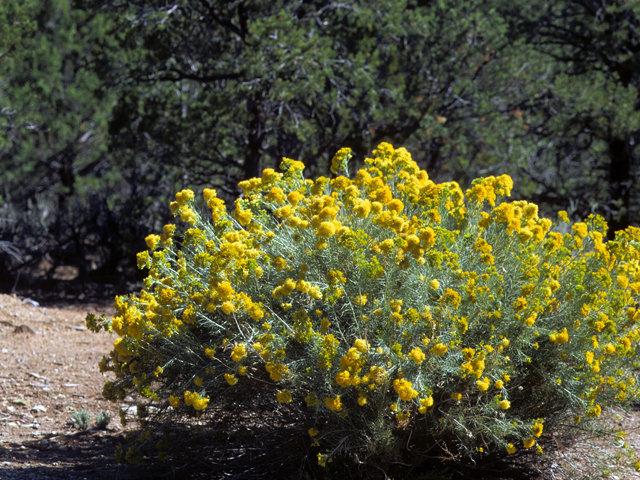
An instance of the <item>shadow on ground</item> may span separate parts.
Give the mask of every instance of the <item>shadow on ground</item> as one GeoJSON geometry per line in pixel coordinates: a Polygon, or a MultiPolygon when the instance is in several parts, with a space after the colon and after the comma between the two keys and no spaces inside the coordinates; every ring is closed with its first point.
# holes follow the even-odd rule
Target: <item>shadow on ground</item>
{"type": "Polygon", "coordinates": [[[415,470],[407,477],[407,471],[397,470],[389,477],[384,472],[368,470],[351,471],[345,470],[335,465],[323,473],[309,464],[309,455],[300,456],[303,444],[308,443],[300,438],[290,437],[285,443],[265,445],[251,429],[241,427],[232,435],[201,435],[197,441],[180,450],[171,462],[159,462],[157,458],[147,458],[143,466],[125,465],[119,464],[115,458],[115,448],[126,442],[123,434],[92,430],[67,435],[47,436],[38,440],[4,444],[0,448],[0,479],[5,480],[154,480],[160,479],[234,480],[301,479],[306,480],[339,478],[344,480],[390,478],[409,478],[413,480],[529,480],[543,478],[527,468],[516,468],[512,465],[503,470],[486,471],[482,469],[461,471],[457,468],[441,464],[415,470]]]}
{"type": "Polygon", "coordinates": [[[41,439],[26,441],[22,444],[16,443],[1,444],[0,449],[0,469],[2,473],[2,479],[75,480],[83,479],[110,480],[156,479],[180,477],[178,472],[167,471],[166,466],[154,469],[119,465],[114,456],[115,447],[124,441],[123,435],[112,435],[97,431],[86,431],[68,435],[47,435],[41,439]]]}
{"type": "Polygon", "coordinates": [[[178,450],[172,461],[160,462],[156,456],[144,458],[142,466],[117,463],[115,456],[116,446],[127,444],[123,434],[94,430],[89,430],[67,435],[47,435],[40,439],[16,443],[5,443],[0,445],[0,479],[5,480],[105,480],[207,479],[290,479],[292,469],[284,450],[292,445],[284,445],[279,449],[270,449],[259,443],[253,444],[255,437],[248,429],[239,428],[244,431],[240,438],[235,436],[207,437],[205,442],[202,436],[195,442],[178,450]]]}

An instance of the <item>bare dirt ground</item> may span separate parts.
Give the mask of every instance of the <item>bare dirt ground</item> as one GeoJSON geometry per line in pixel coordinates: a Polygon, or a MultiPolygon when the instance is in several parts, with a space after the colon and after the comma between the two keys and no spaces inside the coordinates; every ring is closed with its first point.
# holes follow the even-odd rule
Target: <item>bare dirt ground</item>
{"type": "Polygon", "coordinates": [[[143,472],[118,465],[114,457],[115,446],[122,441],[123,432],[118,415],[118,407],[103,399],[101,393],[105,378],[99,371],[96,363],[110,351],[114,339],[107,333],[94,334],[85,328],[85,315],[90,311],[97,314],[109,313],[110,306],[88,305],[45,308],[29,300],[0,294],[0,479],[113,479],[146,478],[143,472]],[[70,421],[74,412],[83,411],[91,413],[91,429],[77,430],[70,421]],[[111,422],[105,430],[95,429],[95,415],[107,411],[111,416],[111,422]]]}
{"type": "MultiPolygon", "coordinates": [[[[104,382],[108,377],[99,373],[97,362],[112,349],[114,337],[104,332],[96,334],[86,330],[85,319],[87,312],[113,314],[112,304],[58,305],[54,308],[41,306],[31,300],[0,294],[0,480],[28,480],[132,479],[186,478],[165,465],[135,467],[118,465],[114,456],[115,447],[124,440],[125,429],[121,426],[118,414],[119,405],[112,404],[103,399],[101,393],[104,382]],[[73,428],[72,414],[83,410],[91,413],[91,428],[84,430],[73,428]],[[95,428],[95,414],[108,411],[112,420],[106,429],[95,428]]],[[[559,455],[542,477],[567,480],[578,478],[592,469],[589,461],[585,462],[585,455],[601,460],[605,452],[622,453],[622,449],[606,446],[596,438],[570,449],[559,448],[559,455]]],[[[628,433],[626,441],[640,457],[640,412],[635,411],[611,418],[628,433]]],[[[640,474],[628,467],[608,478],[622,480],[640,479],[640,474]]],[[[209,468],[208,474],[201,472],[193,478],[221,478],[229,475],[215,476],[209,468]]],[[[214,463],[221,461],[230,453],[225,450],[212,457],[214,463]]]]}

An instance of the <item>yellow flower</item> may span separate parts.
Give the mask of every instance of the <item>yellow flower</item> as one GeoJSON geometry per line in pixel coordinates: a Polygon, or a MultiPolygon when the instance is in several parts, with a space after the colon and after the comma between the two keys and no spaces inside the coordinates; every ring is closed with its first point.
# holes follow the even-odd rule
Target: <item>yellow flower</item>
{"type": "Polygon", "coordinates": [[[426,227],[420,231],[419,237],[421,241],[422,246],[425,248],[432,248],[435,244],[437,239],[435,231],[430,227],[426,227]]]}
{"type": "MultiPolygon", "coordinates": [[[[331,180],[330,185],[333,190],[337,191],[341,191],[345,190],[346,191],[351,185],[351,180],[343,176],[339,176],[331,180]]],[[[357,189],[358,188],[354,186],[354,188],[356,188],[357,189]]]]}
{"type": "Polygon", "coordinates": [[[203,378],[199,377],[196,377],[194,380],[194,384],[199,387],[201,387],[203,384],[203,378]]]}
{"type": "Polygon", "coordinates": [[[195,319],[195,312],[194,307],[191,305],[183,311],[182,318],[185,323],[193,323],[195,319]]]}
{"type": "Polygon", "coordinates": [[[339,395],[334,398],[329,398],[331,397],[324,398],[324,402],[325,404],[330,410],[338,412],[342,411],[342,404],[339,395]]]}
{"type": "Polygon", "coordinates": [[[593,362],[594,357],[594,353],[590,351],[586,351],[585,354],[586,363],[590,366],[593,362]]]}
{"type": "Polygon", "coordinates": [[[231,357],[233,361],[238,362],[244,357],[248,354],[247,353],[244,343],[240,343],[235,347],[234,348],[231,354],[231,357]]]}
{"type": "Polygon", "coordinates": [[[217,193],[215,189],[205,188],[203,191],[203,197],[206,202],[210,202],[208,201],[216,197],[217,193]]]}
{"type": "Polygon", "coordinates": [[[209,397],[202,397],[196,392],[185,391],[184,395],[185,399],[185,404],[193,407],[197,411],[205,409],[210,401],[209,397]]]}
{"type": "Polygon", "coordinates": [[[521,243],[525,243],[530,239],[533,237],[533,233],[529,228],[525,227],[521,229],[521,230],[518,234],[519,239],[521,243]]]}
{"type": "Polygon", "coordinates": [[[421,364],[424,360],[425,359],[425,355],[422,350],[418,347],[415,347],[407,356],[417,364],[421,364]]]}
{"type": "Polygon", "coordinates": [[[501,409],[505,410],[509,409],[511,405],[510,401],[505,399],[500,401],[499,404],[501,408],[501,409]]]}
{"type": "Polygon", "coordinates": [[[398,199],[394,199],[392,200],[386,204],[387,208],[397,214],[401,213],[404,208],[404,206],[402,202],[398,199]]]}
{"type": "Polygon", "coordinates": [[[412,388],[412,383],[406,380],[402,379],[396,379],[393,383],[394,390],[397,392],[401,399],[405,401],[409,401],[417,396],[418,392],[412,388]]]}
{"type": "MultiPolygon", "coordinates": [[[[266,195],[266,200],[279,204],[285,203],[284,202],[286,198],[281,188],[277,187],[272,187],[267,196],[266,195]]],[[[265,173],[267,170],[271,170],[266,168],[265,173]]]]}
{"type": "Polygon", "coordinates": [[[233,386],[233,385],[237,384],[238,380],[233,374],[227,374],[229,373],[225,374],[224,375],[225,379],[228,383],[228,384],[233,386]]]}
{"type": "Polygon", "coordinates": [[[301,193],[297,191],[293,191],[287,195],[287,200],[288,198],[289,203],[295,207],[298,203],[304,199],[304,195],[301,193]]]}
{"type": "Polygon", "coordinates": [[[527,301],[524,297],[520,297],[513,303],[513,307],[516,311],[520,312],[526,309],[527,307],[527,301]]]}
{"type": "Polygon", "coordinates": [[[337,174],[342,171],[346,171],[348,162],[352,155],[352,150],[349,148],[342,148],[333,156],[331,164],[331,169],[332,173],[337,174]]]}
{"type": "Polygon", "coordinates": [[[237,220],[240,225],[244,226],[248,225],[252,218],[252,211],[247,209],[248,210],[242,209],[241,199],[237,199],[235,202],[236,208],[233,213],[233,217],[237,220]]]}
{"type": "Polygon", "coordinates": [[[197,411],[204,410],[207,406],[210,400],[209,397],[201,397],[193,401],[192,407],[197,411]]]}
{"type": "Polygon", "coordinates": [[[312,286],[309,290],[309,296],[310,296],[315,299],[321,299],[322,297],[322,292],[319,287],[315,286],[312,286]]]}
{"type": "Polygon", "coordinates": [[[145,239],[145,241],[147,245],[150,250],[155,250],[155,249],[157,245],[160,240],[160,236],[152,234],[153,235],[148,235],[145,239]]]}
{"type": "Polygon", "coordinates": [[[319,214],[319,218],[325,220],[333,220],[336,216],[338,213],[338,209],[335,207],[324,207],[319,214]]]}
{"type": "Polygon", "coordinates": [[[557,331],[549,335],[549,338],[554,344],[559,345],[566,343],[569,339],[568,334],[566,327],[565,327],[562,332],[558,333],[557,331]]]}
{"type": "Polygon", "coordinates": [[[360,395],[357,401],[360,406],[364,406],[367,402],[367,397],[362,395],[360,395]]]}
{"type": "Polygon", "coordinates": [[[456,310],[460,304],[461,300],[460,294],[456,291],[452,289],[446,289],[442,297],[441,296],[441,300],[444,304],[451,305],[456,310]]]}
{"type": "Polygon", "coordinates": [[[492,221],[491,217],[490,216],[487,212],[480,212],[481,217],[482,217],[478,222],[478,226],[481,228],[486,229],[491,225],[492,221]]]}
{"type": "Polygon", "coordinates": [[[181,220],[192,225],[195,225],[197,216],[196,212],[189,208],[190,207],[186,207],[181,210],[180,216],[181,220]]]}
{"type": "Polygon", "coordinates": [[[236,308],[234,304],[231,302],[224,302],[221,307],[222,311],[226,314],[228,315],[234,312],[235,312],[236,308]]]}
{"type": "Polygon", "coordinates": [[[184,205],[195,197],[194,193],[192,190],[186,189],[176,193],[176,200],[179,206],[183,206],[184,205]]]}
{"type": "Polygon", "coordinates": [[[584,223],[577,223],[572,226],[572,229],[576,235],[582,239],[584,239],[587,235],[587,225],[584,223]]]}
{"type": "Polygon", "coordinates": [[[503,196],[510,196],[513,185],[513,181],[509,175],[504,174],[494,180],[493,185],[496,194],[503,196]]]}
{"type": "Polygon", "coordinates": [[[175,408],[179,406],[180,404],[180,398],[174,396],[170,396],[169,399],[169,404],[173,407],[175,408]]]}
{"type": "Polygon", "coordinates": [[[488,377],[484,377],[484,379],[476,381],[477,388],[481,391],[485,391],[489,388],[490,384],[490,381],[488,377]]]}
{"type": "Polygon", "coordinates": [[[536,437],[540,437],[543,431],[543,421],[541,420],[537,420],[531,429],[532,434],[536,437]]]}
{"type": "Polygon", "coordinates": [[[587,414],[586,412],[587,417],[592,417],[596,418],[600,416],[601,414],[601,406],[596,404],[594,407],[587,411],[587,414]]]}
{"type": "Polygon", "coordinates": [[[289,403],[292,401],[292,397],[290,391],[285,389],[284,390],[278,391],[276,395],[277,397],[278,402],[283,403],[289,403]]]}
{"type": "Polygon", "coordinates": [[[432,396],[431,395],[424,399],[420,399],[420,405],[422,405],[418,408],[419,413],[423,414],[426,413],[427,409],[433,405],[434,401],[432,396]]]}
{"type": "Polygon", "coordinates": [[[524,322],[525,324],[530,327],[534,325],[537,317],[537,313],[535,312],[534,311],[524,322]]]}
{"type": "Polygon", "coordinates": [[[504,385],[502,380],[497,380],[494,385],[496,389],[502,389],[504,385]]]}
{"type": "Polygon", "coordinates": [[[266,371],[270,374],[270,378],[274,381],[278,381],[282,380],[285,376],[289,374],[289,370],[285,365],[277,363],[268,362],[265,366],[266,371]]]}
{"type": "Polygon", "coordinates": [[[535,445],[535,440],[531,437],[525,440],[524,441],[524,447],[528,449],[535,445]]]}
{"type": "Polygon", "coordinates": [[[362,339],[356,339],[354,343],[354,348],[361,353],[367,353],[369,349],[369,344],[366,340],[362,339]]]}
{"type": "Polygon", "coordinates": [[[359,306],[363,306],[367,303],[368,297],[368,295],[364,294],[366,295],[361,295],[354,297],[354,303],[359,306]]]}
{"type": "Polygon", "coordinates": [[[394,243],[392,239],[385,239],[377,245],[378,249],[384,253],[388,253],[394,245],[394,243]]]}
{"type": "Polygon", "coordinates": [[[319,432],[316,428],[312,428],[308,430],[308,434],[312,437],[318,436],[319,432]]]}
{"type": "Polygon", "coordinates": [[[510,454],[514,454],[516,451],[516,449],[514,445],[510,443],[509,445],[508,443],[507,453],[510,454]]]}
{"type": "Polygon", "coordinates": [[[443,355],[447,352],[448,348],[447,346],[442,343],[438,342],[429,350],[433,353],[437,355],[443,355]]]}
{"type": "Polygon", "coordinates": [[[342,387],[347,387],[351,385],[352,385],[352,380],[349,371],[341,371],[337,373],[336,372],[335,379],[336,383],[342,387]]]}
{"type": "Polygon", "coordinates": [[[457,392],[451,394],[451,398],[456,401],[460,401],[462,397],[462,394],[457,392]]]}
{"type": "Polygon", "coordinates": [[[356,216],[360,218],[367,218],[371,212],[372,206],[371,202],[367,198],[362,200],[358,200],[356,204],[353,209],[356,216]]]}
{"type": "Polygon", "coordinates": [[[336,228],[333,222],[327,221],[321,223],[316,233],[317,236],[327,238],[333,236],[336,232],[336,228]]]}

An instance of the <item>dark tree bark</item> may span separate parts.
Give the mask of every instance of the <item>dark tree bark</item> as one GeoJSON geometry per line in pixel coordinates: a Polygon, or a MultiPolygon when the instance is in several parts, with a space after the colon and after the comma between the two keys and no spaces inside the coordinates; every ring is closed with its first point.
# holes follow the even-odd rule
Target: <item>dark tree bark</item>
{"type": "Polygon", "coordinates": [[[618,214],[611,217],[609,221],[608,239],[613,240],[617,231],[626,229],[630,223],[629,213],[630,199],[631,175],[631,148],[626,139],[620,139],[616,138],[609,142],[609,151],[611,159],[609,169],[610,191],[612,204],[616,206],[620,205],[618,214]]]}
{"type": "Polygon", "coordinates": [[[259,101],[253,101],[251,106],[252,120],[250,126],[250,131],[248,137],[248,145],[247,154],[244,163],[244,180],[261,176],[262,168],[262,146],[264,135],[264,114],[259,110],[259,101]]]}

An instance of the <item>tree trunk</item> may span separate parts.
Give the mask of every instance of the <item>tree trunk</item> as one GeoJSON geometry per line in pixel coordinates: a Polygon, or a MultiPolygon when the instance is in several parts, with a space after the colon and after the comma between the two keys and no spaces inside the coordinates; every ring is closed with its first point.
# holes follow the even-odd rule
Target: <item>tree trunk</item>
{"type": "Polygon", "coordinates": [[[258,101],[253,101],[251,111],[253,118],[251,122],[248,138],[248,145],[246,157],[244,163],[244,178],[245,180],[261,176],[262,170],[262,145],[264,134],[264,117],[258,106],[258,101]]]}
{"type": "Polygon", "coordinates": [[[625,139],[616,138],[609,142],[610,163],[609,170],[609,174],[611,205],[613,210],[608,221],[609,226],[608,235],[608,239],[613,240],[617,231],[626,229],[629,225],[629,214],[631,177],[630,173],[631,161],[631,151],[630,146],[625,139]]]}

